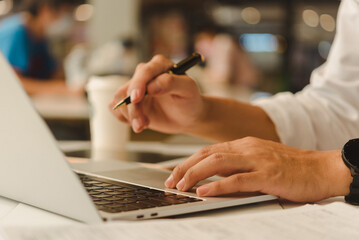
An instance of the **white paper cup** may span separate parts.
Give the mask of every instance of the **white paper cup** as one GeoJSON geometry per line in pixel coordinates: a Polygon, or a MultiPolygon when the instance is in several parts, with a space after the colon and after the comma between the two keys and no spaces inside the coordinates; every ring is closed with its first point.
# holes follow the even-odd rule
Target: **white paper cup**
{"type": "Polygon", "coordinates": [[[129,126],[116,119],[109,108],[109,104],[113,98],[117,89],[129,81],[129,77],[119,76],[110,76],[102,77],[94,76],[90,78],[86,88],[91,109],[90,121],[91,143],[91,150],[92,154],[91,158],[95,160],[118,159],[123,157],[129,135],[129,126]]]}

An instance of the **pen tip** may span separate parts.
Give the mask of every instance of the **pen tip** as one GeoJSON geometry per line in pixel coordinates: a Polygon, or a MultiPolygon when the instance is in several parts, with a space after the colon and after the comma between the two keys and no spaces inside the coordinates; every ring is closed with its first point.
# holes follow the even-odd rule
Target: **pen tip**
{"type": "Polygon", "coordinates": [[[113,110],[115,110],[122,106],[124,106],[122,105],[126,102],[123,101],[117,104],[113,107],[113,110]]]}

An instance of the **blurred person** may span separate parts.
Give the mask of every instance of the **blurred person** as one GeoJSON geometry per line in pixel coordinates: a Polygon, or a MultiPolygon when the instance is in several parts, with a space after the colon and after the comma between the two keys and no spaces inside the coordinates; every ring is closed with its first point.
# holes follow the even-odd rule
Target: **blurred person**
{"type": "Polygon", "coordinates": [[[218,34],[214,31],[207,30],[199,33],[195,36],[194,43],[195,50],[204,56],[206,61],[206,65],[202,79],[204,81],[234,86],[232,85],[244,86],[252,88],[257,86],[260,74],[238,42],[235,41],[230,35],[222,33],[218,34]]]}
{"type": "Polygon", "coordinates": [[[149,45],[151,54],[156,54],[160,53],[165,55],[171,57],[171,59],[180,59],[185,56],[188,45],[187,37],[188,29],[185,18],[183,15],[175,11],[169,11],[162,15],[157,14],[149,18],[149,45]]]}
{"type": "Polygon", "coordinates": [[[176,188],[182,191],[188,191],[200,181],[214,175],[220,175],[221,179],[198,187],[196,191],[199,196],[214,196],[239,192],[260,192],[278,196],[289,200],[301,202],[312,202],[336,196],[346,196],[346,200],[359,206],[359,139],[346,143],[349,139],[359,137],[359,49],[357,45],[359,38],[359,2],[355,0],[342,0],[338,14],[337,32],[327,62],[317,69],[313,71],[310,84],[300,92],[296,93],[285,92],[250,104],[229,99],[202,95],[194,81],[186,75],[177,75],[165,73],[174,63],[162,56],[155,56],[150,62],[139,64],[130,82],[118,90],[110,106],[112,107],[123,98],[130,96],[132,103],[112,112],[120,121],[130,124],[135,132],[140,132],[146,128],[168,133],[185,133],[215,140],[221,143],[206,147],[178,165],[164,184],[169,188],[176,188]],[[350,146],[348,152],[339,150],[344,146],[350,146]]]}
{"type": "Polygon", "coordinates": [[[64,79],[56,79],[56,73],[60,72],[54,58],[49,49],[47,38],[50,36],[61,36],[70,30],[71,26],[71,20],[69,15],[78,2],[74,0],[24,0],[21,5],[22,12],[12,15],[4,19],[0,23],[0,50],[14,68],[21,80],[24,87],[29,94],[48,93],[58,93],[63,94],[72,92],[67,89],[64,79]]]}

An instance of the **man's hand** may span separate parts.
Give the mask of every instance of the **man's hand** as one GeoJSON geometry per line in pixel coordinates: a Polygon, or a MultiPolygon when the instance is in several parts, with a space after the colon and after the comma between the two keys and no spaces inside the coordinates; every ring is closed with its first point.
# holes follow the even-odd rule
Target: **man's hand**
{"type": "Polygon", "coordinates": [[[182,191],[186,191],[190,189],[200,181],[212,176],[217,175],[225,178],[202,186],[196,189],[199,196],[213,196],[239,192],[260,192],[278,196],[290,200],[300,202],[311,202],[321,200],[329,197],[345,195],[349,193],[349,186],[352,180],[349,169],[345,165],[340,155],[340,151],[328,151],[324,152],[304,150],[294,148],[270,141],[262,140],[253,137],[249,137],[234,141],[222,143],[206,147],[176,167],[171,175],[164,185],[170,188],[176,188],[182,191]]]}
{"type": "Polygon", "coordinates": [[[173,64],[170,60],[161,55],[156,55],[150,62],[139,64],[137,67],[134,75],[130,82],[118,90],[113,100],[110,104],[110,109],[118,102],[127,96],[131,96],[131,104],[113,111],[116,117],[123,122],[130,124],[135,132],[140,132],[147,127],[159,131],[167,133],[175,133],[184,132],[186,128],[190,127],[203,113],[204,105],[202,97],[196,84],[192,79],[185,75],[174,75],[166,73],[172,66],[173,64]],[[147,90],[148,95],[144,96],[147,90]]]}

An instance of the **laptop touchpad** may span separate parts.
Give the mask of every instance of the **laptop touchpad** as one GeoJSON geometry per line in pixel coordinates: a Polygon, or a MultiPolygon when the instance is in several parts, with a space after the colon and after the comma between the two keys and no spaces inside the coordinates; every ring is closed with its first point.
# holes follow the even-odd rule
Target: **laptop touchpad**
{"type": "MultiPolygon", "coordinates": [[[[171,172],[163,170],[153,169],[143,167],[139,167],[134,169],[120,170],[100,172],[96,174],[123,181],[127,181],[131,183],[140,184],[145,186],[154,187],[162,189],[166,188],[164,184],[165,181],[169,176],[171,172]]],[[[201,185],[212,181],[207,180],[203,180],[196,186],[201,185]]]]}
{"type": "Polygon", "coordinates": [[[131,183],[134,183],[143,185],[156,187],[163,188],[165,180],[167,179],[170,174],[170,172],[168,171],[164,171],[142,167],[138,167],[136,168],[123,170],[119,170],[99,172],[95,173],[102,176],[111,178],[123,181],[127,181],[131,183]]]}

